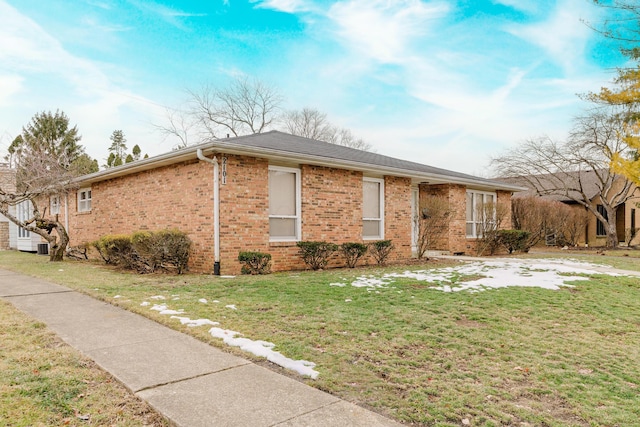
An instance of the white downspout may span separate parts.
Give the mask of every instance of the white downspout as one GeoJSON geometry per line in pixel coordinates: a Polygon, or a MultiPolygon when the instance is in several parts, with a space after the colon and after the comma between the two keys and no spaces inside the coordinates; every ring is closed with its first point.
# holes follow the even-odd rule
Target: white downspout
{"type": "Polygon", "coordinates": [[[68,199],[68,193],[69,192],[65,193],[65,224],[65,228],[68,234],[69,232],[69,218],[68,199]]]}
{"type": "Polygon", "coordinates": [[[214,168],[214,176],[213,180],[214,190],[214,210],[213,214],[214,218],[214,275],[220,275],[220,238],[219,233],[220,229],[219,210],[220,212],[219,195],[219,165],[216,157],[215,156],[211,159],[203,155],[202,149],[197,149],[197,159],[213,164],[214,168]]]}

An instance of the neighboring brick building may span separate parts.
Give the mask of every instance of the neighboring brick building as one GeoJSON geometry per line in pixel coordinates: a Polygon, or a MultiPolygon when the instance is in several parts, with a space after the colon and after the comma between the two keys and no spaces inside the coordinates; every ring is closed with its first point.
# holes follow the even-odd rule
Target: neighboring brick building
{"type": "Polygon", "coordinates": [[[447,196],[456,213],[450,223],[445,250],[472,253],[475,239],[474,209],[467,209],[467,203],[485,199],[510,204],[510,194],[520,187],[415,163],[273,131],[261,134],[213,141],[81,177],[77,181],[80,188],[77,192],[59,197],[53,203],[68,227],[72,246],[87,243],[107,234],[174,228],[187,232],[195,244],[190,263],[191,271],[211,272],[217,258],[222,274],[236,274],[241,270],[237,258],[239,251],[259,251],[273,254],[273,270],[303,269],[304,265],[297,253],[296,242],[300,240],[323,240],[338,243],[391,239],[396,247],[392,255],[395,261],[412,257],[413,222],[420,197],[428,197],[431,189],[447,196]],[[216,221],[219,232],[216,240],[216,221]]]}
{"type": "MultiPolygon", "coordinates": [[[[622,176],[605,170],[585,170],[585,171],[552,175],[536,175],[508,178],[501,178],[500,181],[519,185],[527,190],[514,193],[513,198],[521,198],[533,196],[560,202],[586,214],[586,223],[583,231],[578,237],[577,245],[581,246],[602,247],[607,246],[607,236],[604,223],[599,220],[581,204],[575,200],[588,200],[605,218],[609,217],[603,205],[603,198],[608,201],[609,205],[617,206],[614,212],[617,236],[620,245],[636,246],[640,244],[640,218],[636,211],[640,209],[640,188],[622,176]],[[558,182],[567,187],[565,189],[558,182]]],[[[556,244],[554,236],[550,235],[548,240],[550,244],[556,244]]]]}

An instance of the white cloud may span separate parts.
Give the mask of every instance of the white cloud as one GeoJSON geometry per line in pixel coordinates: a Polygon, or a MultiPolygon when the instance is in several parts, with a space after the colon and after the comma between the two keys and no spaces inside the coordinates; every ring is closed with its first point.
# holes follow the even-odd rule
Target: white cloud
{"type": "Polygon", "coordinates": [[[258,4],[256,6],[260,8],[273,9],[281,12],[294,14],[295,13],[302,12],[309,10],[309,6],[305,0],[263,0],[265,1],[257,0],[249,0],[258,4]]]}
{"type": "Polygon", "coordinates": [[[499,4],[513,8],[520,11],[532,13],[538,11],[542,7],[547,6],[540,0],[491,0],[495,4],[499,4]]]}
{"type": "Polygon", "coordinates": [[[585,66],[584,53],[589,38],[593,36],[593,32],[580,19],[587,19],[592,10],[589,4],[581,0],[560,0],[553,11],[545,21],[531,24],[513,24],[506,29],[512,34],[523,39],[532,44],[541,48],[559,65],[571,75],[585,66]]]}
{"type": "Polygon", "coordinates": [[[393,2],[378,0],[350,0],[336,3],[329,9],[327,16],[336,24],[339,37],[345,41],[362,54],[370,57],[381,62],[396,62],[405,58],[410,52],[409,45],[415,40],[428,32],[434,21],[445,15],[450,9],[447,3],[441,2],[425,3],[419,0],[400,0],[393,2]]]}
{"type": "Polygon", "coordinates": [[[24,79],[18,75],[0,75],[0,106],[9,106],[12,96],[18,93],[22,88],[24,79]]]}
{"type": "MultiPolygon", "coordinates": [[[[132,144],[139,143],[143,149],[155,154],[145,142],[149,140],[149,121],[158,119],[162,114],[163,108],[113,82],[107,71],[114,71],[115,67],[76,56],[67,51],[63,45],[35,22],[4,2],[0,0],[0,133],[15,136],[31,117],[39,111],[61,109],[70,117],[72,124],[77,124],[83,137],[82,142],[91,156],[102,157],[106,151],[109,136],[114,129],[132,129],[125,132],[132,144]]],[[[118,80],[124,73],[116,72],[118,80]]]]}

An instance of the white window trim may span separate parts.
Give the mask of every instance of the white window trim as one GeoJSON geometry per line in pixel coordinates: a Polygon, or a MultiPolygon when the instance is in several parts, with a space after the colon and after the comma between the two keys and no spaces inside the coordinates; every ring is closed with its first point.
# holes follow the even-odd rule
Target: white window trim
{"type": "Polygon", "coordinates": [[[54,196],[50,196],[50,213],[51,215],[55,215],[60,214],[61,202],[60,196],[56,195],[52,195],[54,196]]]}
{"type": "MultiPolygon", "coordinates": [[[[377,236],[362,236],[363,240],[384,240],[385,224],[385,216],[384,183],[384,179],[365,177],[363,177],[363,182],[367,181],[370,182],[375,182],[380,184],[379,189],[380,210],[379,214],[379,218],[373,218],[363,217],[363,223],[367,220],[375,220],[380,221],[379,230],[381,235],[377,236]]],[[[363,204],[364,206],[364,199],[363,204]]]]}
{"type": "MultiPolygon", "coordinates": [[[[472,221],[466,220],[466,205],[465,208],[465,233],[467,238],[477,238],[482,237],[477,235],[477,224],[482,223],[482,219],[478,219],[478,213],[476,209],[477,205],[474,195],[473,199],[472,214],[472,221]],[[466,225],[471,223],[473,224],[472,230],[472,234],[466,234],[466,225]]],[[[497,193],[484,191],[472,190],[467,189],[466,194],[482,195],[483,199],[483,204],[486,203],[485,198],[487,195],[493,196],[494,203],[498,204],[497,203],[497,193]]],[[[494,208],[494,222],[496,213],[494,208]]],[[[465,197],[465,204],[466,202],[466,195],[465,197]]]]}
{"type": "Polygon", "coordinates": [[[92,190],[91,187],[85,187],[87,188],[82,188],[78,190],[77,195],[77,211],[80,212],[90,212],[92,209],[92,197],[90,197],[84,200],[81,200],[81,194],[84,193],[90,192],[92,190]],[[81,202],[85,202],[85,205],[88,201],[91,205],[88,209],[84,208],[81,207],[81,202]]]}
{"type": "Polygon", "coordinates": [[[295,202],[296,215],[293,216],[289,215],[273,215],[269,214],[269,219],[273,218],[288,219],[295,219],[296,221],[295,230],[296,236],[295,238],[285,237],[272,237],[269,230],[269,242],[296,242],[301,240],[301,171],[299,168],[295,168],[276,166],[269,166],[268,171],[276,171],[294,173],[295,177],[296,193],[296,204],[295,202]]]}

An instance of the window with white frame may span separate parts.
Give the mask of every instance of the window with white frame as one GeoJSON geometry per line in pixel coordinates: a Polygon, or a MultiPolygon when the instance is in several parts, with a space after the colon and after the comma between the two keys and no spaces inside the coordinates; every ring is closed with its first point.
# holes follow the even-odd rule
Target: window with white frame
{"type": "MultiPolygon", "coordinates": [[[[18,220],[24,223],[33,217],[33,208],[32,204],[30,200],[26,200],[17,204],[16,209],[16,216],[18,220]]],[[[23,239],[31,237],[30,231],[22,227],[18,227],[18,238],[23,239]]]]}
{"type": "Polygon", "coordinates": [[[50,214],[52,215],[56,215],[60,213],[60,197],[58,196],[51,196],[50,199],[50,214]]]}
{"type": "Polygon", "coordinates": [[[495,224],[496,206],[496,193],[477,191],[471,190],[467,190],[466,197],[466,236],[470,238],[477,238],[483,236],[483,231],[491,227],[495,224]]]}
{"type": "Polygon", "coordinates": [[[92,192],[90,188],[84,188],[79,190],[77,194],[78,202],[78,212],[87,212],[91,211],[92,192]]]}
{"type": "Polygon", "coordinates": [[[363,178],[363,239],[384,239],[384,182],[382,179],[368,178],[363,178]]]}
{"type": "Polygon", "coordinates": [[[300,169],[271,166],[269,168],[269,232],[271,241],[294,241],[300,239],[301,196],[300,183],[300,169]]]}

